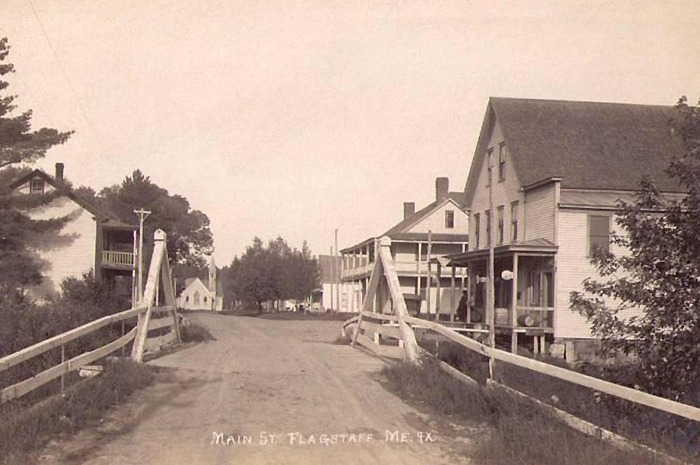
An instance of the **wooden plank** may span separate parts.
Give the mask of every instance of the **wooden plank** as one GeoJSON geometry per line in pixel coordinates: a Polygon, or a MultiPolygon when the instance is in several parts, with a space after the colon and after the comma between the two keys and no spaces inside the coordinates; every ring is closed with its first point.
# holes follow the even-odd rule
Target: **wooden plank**
{"type": "MultiPolygon", "coordinates": [[[[178,317],[176,307],[176,302],[172,279],[171,271],[168,259],[167,248],[166,246],[163,253],[162,268],[160,274],[164,290],[164,299],[167,306],[172,317],[172,323],[177,340],[177,342],[181,342],[181,336],[178,317]]],[[[216,296],[214,299],[214,311],[216,304],[216,296]]]]}
{"type": "Polygon", "coordinates": [[[361,334],[357,334],[356,341],[356,342],[374,352],[374,344],[372,340],[365,336],[361,334]]]}
{"type": "Polygon", "coordinates": [[[366,318],[369,319],[373,319],[385,321],[395,322],[397,321],[397,317],[395,315],[383,314],[371,312],[362,312],[361,315],[366,318]]]}
{"type": "Polygon", "coordinates": [[[642,451],[651,453],[669,462],[679,464],[684,464],[685,462],[651,448],[645,445],[637,443],[622,436],[579,418],[571,414],[507,386],[492,380],[487,380],[487,385],[497,387],[513,395],[530,400],[535,403],[571,428],[575,430],[590,436],[601,439],[612,444],[620,449],[635,452],[642,451]]]}
{"type": "Polygon", "coordinates": [[[110,354],[130,342],[135,336],[136,332],[136,328],[134,328],[123,336],[116,340],[102,347],[75,357],[46,370],[38,374],[33,377],[8,387],[0,391],[0,403],[19,397],[41,386],[62,375],[78,369],[110,354]]]}
{"type": "Polygon", "coordinates": [[[404,343],[404,349],[406,360],[412,363],[417,363],[419,359],[417,348],[418,346],[412,329],[405,323],[404,319],[409,317],[408,311],[401,290],[400,285],[391,254],[390,248],[391,240],[387,237],[382,237],[379,249],[379,254],[384,270],[384,272],[389,288],[401,334],[401,339],[404,343]]]}
{"type": "Polygon", "coordinates": [[[154,232],[154,241],[155,243],[151,261],[145,290],[143,299],[141,303],[147,307],[147,311],[139,316],[139,320],[137,326],[137,331],[132,349],[132,359],[138,363],[142,362],[145,343],[147,337],[148,327],[152,310],[155,305],[155,295],[163,260],[166,252],[166,234],[159,229],[154,232]]]}
{"type": "Polygon", "coordinates": [[[168,317],[169,318],[159,318],[157,319],[151,318],[148,324],[148,330],[151,331],[158,329],[161,329],[167,327],[173,327],[173,322],[172,318],[168,317]]]}
{"type": "Polygon", "coordinates": [[[373,323],[365,321],[363,324],[363,329],[376,333],[380,334],[381,336],[394,338],[395,339],[400,339],[401,337],[399,329],[397,326],[390,326],[373,323]]]}
{"type": "Polygon", "coordinates": [[[442,360],[436,359],[441,369],[442,369],[449,374],[459,381],[471,386],[478,386],[479,384],[476,380],[463,373],[442,360]]]}
{"type": "Polygon", "coordinates": [[[58,335],[23,349],[0,359],[0,372],[43,353],[49,350],[53,349],[77,338],[93,332],[112,323],[121,321],[138,315],[146,311],[146,308],[140,306],[122,312],[104,317],[58,335]]]}
{"type": "Polygon", "coordinates": [[[151,338],[147,338],[144,347],[144,352],[156,352],[167,346],[178,342],[176,333],[172,331],[167,334],[151,338]]]}
{"type": "Polygon", "coordinates": [[[346,332],[346,328],[352,324],[358,321],[359,317],[359,315],[358,315],[344,322],[341,327],[341,335],[345,338],[347,334],[346,332]]]}
{"type": "Polygon", "coordinates": [[[700,422],[700,408],[681,403],[599,379],[563,368],[500,350],[491,348],[441,325],[410,317],[405,320],[410,323],[420,324],[426,326],[453,341],[485,356],[493,356],[494,359],[510,363],[517,366],[593,389],[620,398],[696,421],[700,422]]]}
{"type": "Polygon", "coordinates": [[[363,316],[373,308],[375,297],[377,291],[382,270],[382,262],[376,261],[371,273],[371,275],[367,290],[363,304],[363,308],[357,320],[357,325],[351,345],[353,346],[356,344],[357,336],[360,332],[363,316]]]}

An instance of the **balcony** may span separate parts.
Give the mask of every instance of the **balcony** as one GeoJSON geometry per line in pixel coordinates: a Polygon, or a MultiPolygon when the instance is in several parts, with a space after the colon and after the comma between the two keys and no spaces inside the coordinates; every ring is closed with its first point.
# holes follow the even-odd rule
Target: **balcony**
{"type": "Polygon", "coordinates": [[[123,269],[129,269],[133,268],[134,264],[134,254],[130,252],[115,251],[107,250],[103,250],[102,255],[102,265],[112,267],[123,269]]]}

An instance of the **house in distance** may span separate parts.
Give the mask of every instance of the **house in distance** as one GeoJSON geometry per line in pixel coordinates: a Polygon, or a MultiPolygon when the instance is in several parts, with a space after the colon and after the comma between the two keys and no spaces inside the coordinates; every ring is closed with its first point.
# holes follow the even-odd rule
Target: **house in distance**
{"type": "MultiPolygon", "coordinates": [[[[681,196],[681,188],[664,173],[672,157],[681,153],[681,143],[670,132],[667,124],[674,108],[666,106],[500,98],[490,98],[466,185],[466,206],[470,213],[468,251],[450,257],[453,263],[468,268],[469,307],[468,322],[484,322],[487,297],[486,281],[490,241],[494,240],[495,264],[495,326],[498,332],[512,335],[512,350],[516,348],[518,335],[534,336],[536,352],[544,349],[546,340],[558,354],[574,360],[577,351],[587,350],[592,344],[591,330],[584,317],[569,310],[570,292],[581,291],[584,278],[598,275],[590,260],[591,254],[597,247],[621,254],[610,242],[611,232],[619,230],[614,218],[617,200],[631,200],[643,176],[653,178],[658,189],[667,196],[681,196]],[[489,211],[494,213],[493,232],[489,231],[489,211]],[[491,190],[493,209],[488,208],[491,190]]],[[[630,315],[639,310],[629,309],[630,315]]]]}
{"type": "Polygon", "coordinates": [[[440,273],[447,261],[442,260],[445,256],[466,251],[468,239],[468,215],[464,203],[464,192],[449,192],[449,178],[438,177],[435,184],[435,200],[417,212],[413,202],[403,203],[403,220],[383,233],[342,250],[342,268],[340,279],[352,292],[341,295],[341,310],[355,312],[361,311],[363,299],[366,294],[372,269],[375,265],[378,242],[383,236],[391,239],[391,254],[394,259],[402,294],[419,313],[441,313],[454,316],[461,292],[465,285],[466,274],[463,268],[455,278],[459,288],[452,286],[452,277],[447,273],[440,273]],[[428,281],[429,269],[431,279],[428,281]]]}

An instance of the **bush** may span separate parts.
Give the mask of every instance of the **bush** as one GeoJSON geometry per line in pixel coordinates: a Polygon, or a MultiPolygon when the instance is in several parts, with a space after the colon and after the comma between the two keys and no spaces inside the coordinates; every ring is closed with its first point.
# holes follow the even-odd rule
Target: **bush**
{"type": "Polygon", "coordinates": [[[203,342],[212,341],[216,339],[214,337],[207,328],[202,325],[198,323],[193,323],[189,322],[180,326],[180,333],[182,342],[203,342]]]}

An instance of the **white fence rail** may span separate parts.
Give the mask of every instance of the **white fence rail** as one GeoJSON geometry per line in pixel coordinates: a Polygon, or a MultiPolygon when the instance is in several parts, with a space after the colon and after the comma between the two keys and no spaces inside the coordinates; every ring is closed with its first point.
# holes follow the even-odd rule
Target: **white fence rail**
{"type": "Polygon", "coordinates": [[[165,234],[162,230],[157,230],[154,235],[156,243],[150,268],[143,301],[137,307],[104,317],[45,340],[4,357],[0,359],[0,373],[12,367],[36,357],[58,347],[62,347],[62,359],[60,363],[39,373],[32,377],[4,388],[0,392],[0,403],[20,397],[57,378],[67,374],[108,355],[125,346],[133,340],[132,357],[137,363],[142,361],[144,351],[154,351],[180,340],[179,325],[167,256],[165,234]],[[119,338],[96,349],[77,356],[65,361],[63,349],[66,343],[94,332],[111,324],[135,317],[139,317],[137,326],[119,338]],[[164,290],[164,298],[166,306],[154,307],[156,291],[159,281],[164,290]],[[172,327],[169,333],[153,338],[148,338],[148,331],[172,327]],[[153,311],[169,314],[170,317],[151,320],[150,316],[153,311]]]}
{"type": "MultiPolygon", "coordinates": [[[[379,305],[378,312],[372,312],[372,301],[376,298],[378,283],[371,284],[368,290],[362,312],[357,316],[345,322],[342,327],[343,334],[347,334],[348,329],[354,326],[354,340],[369,347],[378,344],[380,336],[398,339],[405,352],[405,358],[413,362],[419,362],[418,354],[423,350],[417,347],[414,330],[417,329],[433,331],[449,340],[487,357],[582,386],[622,399],[695,421],[700,422],[700,408],[685,404],[596,378],[563,368],[487,346],[450,328],[438,323],[409,316],[406,311],[402,296],[398,289],[395,269],[390,255],[385,247],[381,247],[378,261],[372,273],[372,279],[382,273],[386,276],[393,306],[379,305]],[[363,330],[376,334],[374,342],[364,335],[363,330]],[[394,314],[386,314],[393,310],[394,314]]],[[[455,369],[450,366],[449,371],[454,374],[455,369]]]]}

